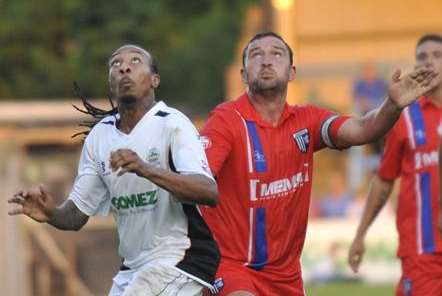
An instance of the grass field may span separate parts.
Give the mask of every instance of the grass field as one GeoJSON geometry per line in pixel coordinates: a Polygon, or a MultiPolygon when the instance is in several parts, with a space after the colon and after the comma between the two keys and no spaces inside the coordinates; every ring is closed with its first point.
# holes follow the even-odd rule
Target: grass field
{"type": "Polygon", "coordinates": [[[395,289],[394,285],[369,285],[364,283],[352,282],[336,282],[328,284],[320,285],[306,285],[306,291],[308,296],[351,296],[355,295],[360,296],[390,296],[394,295],[394,291],[395,289]]]}

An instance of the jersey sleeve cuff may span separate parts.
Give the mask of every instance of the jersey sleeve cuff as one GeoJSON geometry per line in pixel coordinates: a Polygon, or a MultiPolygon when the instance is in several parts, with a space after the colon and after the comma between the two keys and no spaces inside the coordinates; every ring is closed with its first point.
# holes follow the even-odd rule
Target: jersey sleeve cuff
{"type": "Polygon", "coordinates": [[[70,194],[69,198],[81,212],[88,216],[93,216],[95,215],[95,211],[91,208],[83,201],[78,197],[74,195],[70,194]]]}
{"type": "Polygon", "coordinates": [[[178,171],[179,174],[186,175],[201,175],[205,176],[214,181],[215,181],[215,179],[211,173],[205,171],[205,170],[203,171],[196,172],[184,171],[178,171]]]}

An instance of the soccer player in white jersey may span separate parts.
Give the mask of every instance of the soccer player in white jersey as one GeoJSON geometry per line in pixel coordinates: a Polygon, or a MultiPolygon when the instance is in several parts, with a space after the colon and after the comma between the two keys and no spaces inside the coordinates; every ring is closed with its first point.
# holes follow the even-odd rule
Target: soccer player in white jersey
{"type": "Polygon", "coordinates": [[[187,117],[175,109],[168,107],[164,102],[155,100],[155,89],[159,86],[160,77],[151,54],[137,46],[125,45],[115,51],[109,61],[109,80],[111,92],[118,102],[116,113],[101,120],[94,126],[85,140],[79,164],[78,175],[68,199],[59,206],[55,206],[53,199],[43,186],[27,190],[20,190],[8,201],[14,205],[9,215],[24,214],[39,222],[45,222],[61,230],[79,230],[86,224],[90,216],[113,214],[116,220],[120,243],[118,252],[124,260],[119,272],[114,278],[109,295],[165,295],[201,295],[206,288],[214,290],[212,285],[220,257],[218,247],[197,208],[197,204],[216,206],[218,199],[217,186],[208,168],[206,157],[198,138],[198,132],[187,117]]]}

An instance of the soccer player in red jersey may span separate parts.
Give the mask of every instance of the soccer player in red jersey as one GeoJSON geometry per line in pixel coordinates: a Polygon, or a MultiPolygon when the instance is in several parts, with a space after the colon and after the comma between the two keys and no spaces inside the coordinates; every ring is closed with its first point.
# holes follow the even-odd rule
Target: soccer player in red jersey
{"type": "MultiPolygon", "coordinates": [[[[353,270],[357,273],[364,251],[364,239],[369,227],[385,204],[392,190],[396,178],[401,178],[396,221],[399,237],[399,246],[397,254],[401,261],[402,269],[402,276],[396,290],[396,295],[407,296],[442,296],[442,237],[438,227],[438,222],[441,217],[442,213],[439,201],[440,192],[439,188],[438,153],[440,138],[438,131],[441,127],[442,111],[442,82],[438,86],[404,109],[399,120],[387,135],[381,164],[377,175],[373,179],[364,211],[355,237],[349,252],[349,263],[353,270]]],[[[418,41],[416,49],[416,67],[434,68],[438,72],[442,71],[442,35],[425,35],[418,41]]]]}
{"type": "Polygon", "coordinates": [[[236,100],[219,105],[211,114],[202,132],[210,167],[217,180],[220,199],[218,206],[214,209],[202,208],[203,215],[212,230],[221,250],[222,260],[217,275],[219,280],[216,284],[221,290],[221,295],[235,296],[242,295],[304,295],[299,259],[305,238],[312,180],[313,153],[325,147],[341,149],[354,145],[361,145],[377,139],[393,126],[403,108],[434,87],[439,75],[431,69],[420,69],[402,77],[397,71],[389,88],[389,95],[380,108],[360,117],[344,117],[314,106],[291,106],[286,103],[288,82],[295,78],[292,50],[280,36],[272,32],[255,35],[244,49],[242,75],[247,91],[236,100]]]}

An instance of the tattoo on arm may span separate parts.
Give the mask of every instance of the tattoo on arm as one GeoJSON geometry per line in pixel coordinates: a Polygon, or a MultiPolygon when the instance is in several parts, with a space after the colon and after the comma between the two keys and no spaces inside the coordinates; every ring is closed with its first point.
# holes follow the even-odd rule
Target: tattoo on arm
{"type": "Polygon", "coordinates": [[[72,201],[68,199],[56,208],[52,217],[48,222],[51,225],[58,229],[63,230],[74,230],[76,231],[81,229],[88,221],[89,217],[79,210],[76,206],[72,201]]]}
{"type": "Polygon", "coordinates": [[[374,206],[374,211],[376,217],[386,203],[392,191],[393,186],[392,185],[392,184],[387,183],[384,181],[378,180],[380,188],[379,197],[376,201],[375,205],[374,206]]]}

